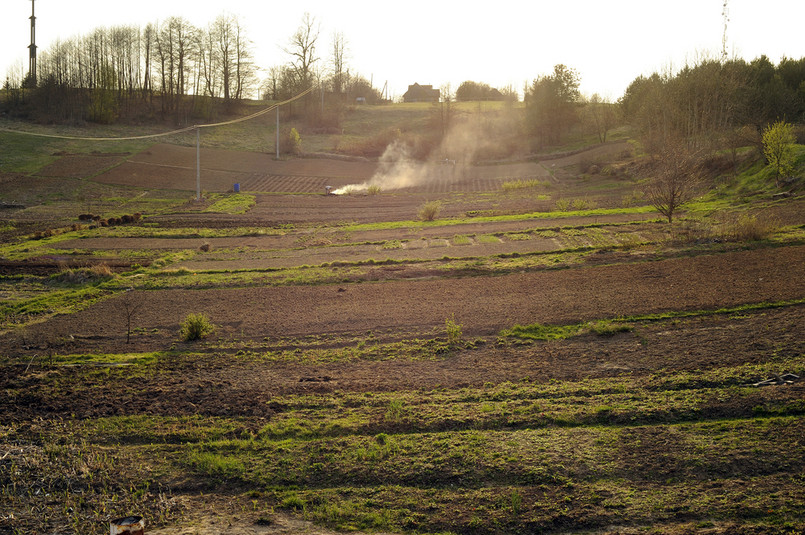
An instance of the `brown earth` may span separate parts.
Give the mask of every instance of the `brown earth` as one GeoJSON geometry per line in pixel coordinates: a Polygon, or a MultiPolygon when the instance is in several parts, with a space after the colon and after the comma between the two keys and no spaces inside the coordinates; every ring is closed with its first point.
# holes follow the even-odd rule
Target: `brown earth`
{"type": "MultiPolygon", "coordinates": [[[[805,296],[805,246],[753,250],[640,263],[522,273],[493,277],[444,278],[429,280],[398,280],[375,283],[313,286],[291,286],[227,289],[190,289],[136,292],[130,297],[143,304],[138,316],[138,326],[170,334],[189,311],[206,313],[221,328],[222,334],[250,338],[320,335],[338,336],[377,330],[393,330],[427,333],[443,324],[446,318],[454,315],[468,334],[488,336],[519,323],[566,324],[597,319],[676,310],[714,309],[742,304],[798,299],[805,296]]],[[[54,317],[45,323],[28,327],[25,337],[29,340],[77,339],[74,350],[110,351],[127,349],[119,345],[124,337],[120,298],[108,299],[74,314],[54,317]]],[[[20,337],[6,334],[0,339],[8,349],[21,347],[20,337]]],[[[137,349],[165,349],[171,338],[147,344],[144,340],[137,349]]]]}
{"type": "MultiPolygon", "coordinates": [[[[607,337],[587,335],[565,340],[522,345],[497,339],[501,330],[520,323],[566,324],[640,314],[708,309],[805,298],[805,246],[794,245],[665,258],[646,256],[647,262],[612,254],[583,266],[481,277],[420,278],[415,265],[377,266],[377,282],[225,289],[192,288],[133,292],[101,301],[73,314],[53,316],[23,329],[0,333],[0,348],[17,362],[0,368],[0,413],[7,422],[145,414],[244,417],[244,424],[257,428],[283,408],[274,401],[278,395],[348,391],[360,392],[472,387],[508,381],[580,380],[589,377],[660,374],[667,369],[697,371],[800,356],[805,352],[805,305],[730,315],[724,314],[670,321],[638,322],[635,331],[607,337]],[[287,362],[234,357],[238,347],[253,348],[257,353],[296,348],[349,348],[357,339],[381,342],[443,338],[446,318],[454,318],[476,345],[426,360],[287,362]],[[161,356],[148,375],[129,380],[82,366],[42,366],[52,354],[164,352],[174,347],[193,354],[161,356]],[[205,312],[219,328],[212,342],[178,342],[178,325],[189,312],[205,312]],[[123,298],[140,304],[134,320],[140,331],[127,345],[123,298]],[[227,341],[236,349],[222,356],[227,341]]],[[[485,167],[462,179],[386,195],[335,197],[309,194],[367,179],[374,171],[374,163],[315,160],[276,162],[267,155],[245,155],[204,149],[204,190],[227,191],[235,183],[256,184],[254,191],[295,193],[291,195],[258,194],[256,207],[244,216],[212,216],[190,210],[153,219],[163,226],[231,226],[288,222],[386,221],[411,219],[418,205],[431,198],[446,198],[445,216],[486,209],[500,212],[536,209],[545,202],[526,194],[500,195],[499,184],[510,178],[548,177],[545,165],[517,164],[485,167]]],[[[194,149],[158,146],[135,156],[69,158],[39,173],[48,176],[87,176],[110,164],[95,180],[112,184],[194,190],[194,149]]],[[[727,401],[702,418],[715,418],[748,413],[767,402],[802,400],[804,387],[800,382],[788,388],[761,389],[739,402],[727,401]]],[[[145,248],[187,249],[187,240],[109,241],[86,239],[67,246],[97,250],[145,248]]],[[[216,516],[212,533],[259,532],[252,520],[237,522],[235,506],[216,516]]],[[[216,247],[250,246],[250,240],[268,240],[253,245],[261,249],[292,248],[299,233],[285,237],[247,238],[216,242],[216,247]]],[[[467,225],[457,232],[503,232],[559,223],[535,220],[525,222],[467,225]]],[[[444,237],[440,230],[381,230],[362,238],[444,237]]],[[[656,442],[635,453],[635,464],[649,466],[668,446],[656,442]]],[[[303,532],[312,528],[280,515],[276,527],[263,532],[303,532]]],[[[579,178],[553,182],[554,192],[577,192],[590,185],[579,178]]],[[[801,200],[781,208],[786,220],[802,223],[801,200]]],[[[301,248],[288,265],[310,264],[316,250],[301,248]]],[[[600,197],[618,199],[624,189],[600,197]]],[[[590,218],[578,218],[576,225],[591,224],[590,218]]],[[[533,240],[525,247],[535,250],[541,245],[533,240]]],[[[573,165],[570,158],[555,165],[573,165]]]]}

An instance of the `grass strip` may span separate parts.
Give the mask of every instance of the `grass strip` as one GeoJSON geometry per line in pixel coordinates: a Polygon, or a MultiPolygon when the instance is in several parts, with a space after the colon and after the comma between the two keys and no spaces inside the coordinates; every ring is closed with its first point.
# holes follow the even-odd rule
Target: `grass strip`
{"type": "Polygon", "coordinates": [[[805,304],[805,298],[798,299],[744,304],[738,306],[688,311],[673,310],[659,313],[632,315],[566,325],[548,325],[537,323],[525,325],[517,325],[499,332],[501,336],[508,338],[516,338],[530,340],[559,340],[590,333],[601,335],[610,335],[633,330],[633,326],[627,324],[673,319],[712,316],[716,315],[733,314],[794,306],[805,304]]]}

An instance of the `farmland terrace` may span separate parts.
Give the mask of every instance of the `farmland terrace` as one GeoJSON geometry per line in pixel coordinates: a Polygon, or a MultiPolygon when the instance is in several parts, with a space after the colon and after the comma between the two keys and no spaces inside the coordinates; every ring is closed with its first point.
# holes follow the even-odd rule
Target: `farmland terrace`
{"type": "Polygon", "coordinates": [[[165,143],[116,154],[65,153],[29,173],[3,173],[2,200],[16,203],[0,212],[3,236],[0,263],[0,532],[105,532],[112,517],[144,515],[148,533],[635,533],[795,533],[805,531],[805,336],[805,196],[758,192],[738,198],[722,187],[688,204],[671,226],[638,194],[630,144],[621,141],[563,157],[481,165],[435,163],[419,173],[425,178],[392,188],[377,180],[379,162],[315,157],[278,161],[265,154],[206,148],[201,153],[203,199],[195,200],[195,149],[165,143]],[[374,184],[343,195],[324,194],[343,186],[374,184]],[[579,162],[593,157],[602,165],[582,174],[579,162]]]}

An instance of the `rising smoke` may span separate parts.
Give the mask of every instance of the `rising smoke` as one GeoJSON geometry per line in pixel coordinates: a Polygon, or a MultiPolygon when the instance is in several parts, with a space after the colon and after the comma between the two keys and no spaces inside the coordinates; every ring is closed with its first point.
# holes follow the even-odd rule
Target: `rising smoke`
{"type": "Polygon", "coordinates": [[[411,146],[399,138],[387,146],[379,160],[379,167],[373,176],[366,182],[344,186],[333,191],[335,195],[366,192],[373,186],[386,191],[417,186],[436,181],[443,183],[452,183],[468,177],[476,157],[499,154],[509,149],[503,149],[500,140],[512,135],[512,125],[510,116],[506,113],[493,116],[483,115],[471,115],[457,118],[437,148],[426,161],[418,161],[413,157],[411,146]]]}
{"type": "Polygon", "coordinates": [[[335,195],[367,191],[371,186],[376,186],[383,190],[391,190],[414,186],[425,182],[429,176],[427,163],[418,162],[412,158],[409,146],[401,140],[396,140],[387,146],[379,161],[379,168],[368,181],[358,184],[347,185],[334,191],[335,195]]]}

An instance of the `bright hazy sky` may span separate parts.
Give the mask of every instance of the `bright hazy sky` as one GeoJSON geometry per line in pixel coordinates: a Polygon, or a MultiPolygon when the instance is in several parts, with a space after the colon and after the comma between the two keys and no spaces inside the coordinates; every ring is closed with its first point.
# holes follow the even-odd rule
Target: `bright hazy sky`
{"type": "MultiPolygon", "coordinates": [[[[400,97],[413,82],[441,87],[449,83],[454,91],[462,81],[471,80],[501,87],[511,84],[521,95],[524,83],[549,72],[560,62],[579,71],[583,94],[597,93],[616,101],[635,77],[658,71],[674,70],[704,55],[717,58],[722,50],[722,0],[550,0],[447,1],[353,2],[330,0],[273,0],[216,2],[201,0],[36,0],[36,40],[41,52],[56,40],[86,35],[96,28],[128,24],[140,26],[181,15],[196,26],[204,27],[222,13],[231,13],[241,19],[253,44],[256,63],[264,69],[290,61],[283,50],[307,11],[320,24],[319,55],[327,63],[334,31],[343,33],[347,41],[350,70],[371,79],[379,90],[388,82],[389,95],[400,97]]],[[[775,64],[784,56],[798,59],[805,56],[805,0],[729,0],[728,54],[750,60],[765,53],[775,64]]],[[[2,0],[0,11],[0,77],[4,79],[10,68],[20,64],[27,71],[31,0],[2,0]]]]}

